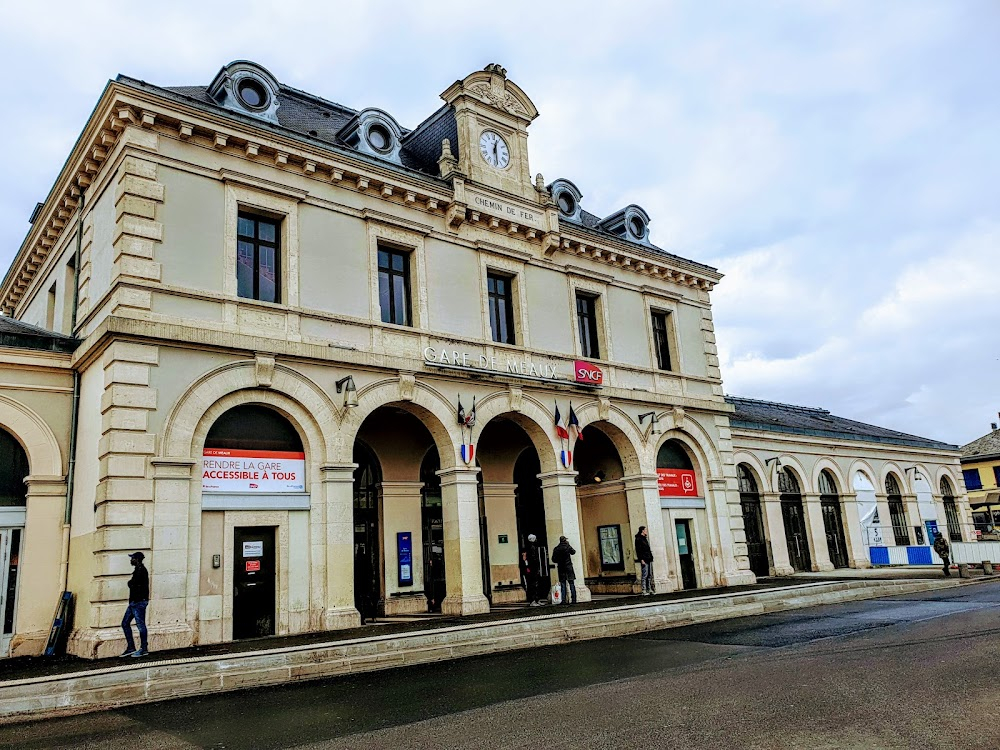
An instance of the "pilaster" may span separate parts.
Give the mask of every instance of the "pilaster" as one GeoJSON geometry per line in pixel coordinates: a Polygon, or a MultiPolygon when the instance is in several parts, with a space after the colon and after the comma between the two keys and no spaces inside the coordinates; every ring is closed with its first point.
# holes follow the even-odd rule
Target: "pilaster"
{"type": "Polygon", "coordinates": [[[863,569],[871,567],[864,538],[863,539],[856,493],[849,493],[841,496],[840,501],[843,514],[843,523],[848,551],[849,567],[863,569]]]}
{"type": "Polygon", "coordinates": [[[874,546],[895,546],[895,535],[892,522],[892,516],[889,508],[888,497],[885,493],[875,492],[877,513],[879,518],[878,529],[881,540],[871,538],[870,543],[874,546]]]}
{"type": "Polygon", "coordinates": [[[320,469],[326,503],[326,555],[323,566],[316,573],[325,568],[326,596],[323,629],[330,630],[359,626],[361,618],[354,601],[354,544],[353,503],[354,473],[357,463],[323,465],[320,469]]]}
{"type": "Polygon", "coordinates": [[[423,572],[422,518],[421,497],[423,483],[419,481],[383,481],[380,486],[380,509],[379,516],[382,533],[383,555],[383,578],[381,590],[380,609],[387,616],[428,611],[427,595],[407,595],[424,589],[423,572]],[[399,532],[410,532],[412,543],[412,566],[413,586],[399,587],[398,582],[398,550],[396,540],[399,532]]]}
{"type": "Polygon", "coordinates": [[[442,614],[465,615],[488,612],[491,606],[483,591],[482,564],[480,550],[479,506],[478,491],[478,469],[452,468],[436,472],[441,478],[443,525],[445,553],[446,596],[442,603],[442,614]]]}
{"type": "MultiPolygon", "coordinates": [[[[624,477],[624,482],[631,527],[637,534],[639,526],[646,526],[650,546],[654,561],[653,566],[654,582],[657,592],[666,592],[678,589],[678,576],[670,564],[673,559],[672,555],[668,555],[667,538],[664,528],[658,488],[658,480],[656,475],[636,475],[624,477]]],[[[641,566],[636,561],[635,568],[637,579],[641,574],[641,566]]],[[[631,544],[634,540],[625,540],[624,544],[631,544]]]]}
{"type": "MultiPolygon", "coordinates": [[[[558,543],[560,536],[566,536],[569,543],[577,552],[573,562],[577,575],[576,588],[578,601],[590,601],[591,593],[585,583],[584,564],[585,551],[582,538],[576,483],[577,471],[558,471],[539,475],[543,492],[543,498],[546,521],[546,530],[550,554],[558,543]]],[[[552,583],[558,582],[558,572],[553,568],[550,579],[552,583]]]]}
{"type": "MultiPolygon", "coordinates": [[[[115,212],[116,224],[113,236],[113,261],[111,282],[122,280],[161,281],[161,264],[154,259],[156,246],[163,241],[163,224],[156,220],[158,206],[164,201],[164,186],[157,181],[157,164],[134,156],[127,156],[123,160],[116,176],[115,197],[115,212]]],[[[151,310],[151,294],[147,289],[118,289],[112,313],[125,308],[151,310]]]]}
{"type": "Polygon", "coordinates": [[[780,493],[766,492],[761,495],[768,538],[770,545],[774,574],[778,576],[785,576],[794,574],[794,569],[791,565],[780,502],[780,493]]]}
{"type": "Polygon", "coordinates": [[[721,567],[720,584],[724,586],[747,585],[755,583],[756,578],[750,570],[748,553],[743,526],[742,507],[739,502],[735,487],[729,488],[730,480],[723,477],[710,477],[707,481],[707,502],[713,510],[716,519],[717,537],[713,542],[712,558],[720,562],[721,567]],[[736,502],[730,502],[731,496],[736,498],[736,502]]]}
{"type": "Polygon", "coordinates": [[[819,493],[804,493],[802,497],[811,550],[812,571],[826,572],[834,570],[834,566],[830,558],[829,549],[819,493]]]}
{"type": "MultiPolygon", "coordinates": [[[[483,502],[487,522],[490,569],[489,582],[493,588],[492,595],[495,604],[501,601],[505,603],[525,601],[525,593],[522,589],[512,590],[496,590],[497,583],[520,582],[520,549],[517,524],[516,503],[517,485],[512,483],[483,483],[483,502]],[[506,542],[500,543],[500,536],[506,537],[506,542]]],[[[525,535],[539,530],[524,530],[525,535]]]]}

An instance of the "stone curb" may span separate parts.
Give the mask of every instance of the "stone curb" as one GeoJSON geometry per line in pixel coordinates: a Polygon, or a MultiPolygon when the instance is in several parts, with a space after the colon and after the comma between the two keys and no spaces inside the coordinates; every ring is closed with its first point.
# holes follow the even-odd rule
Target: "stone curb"
{"type": "Polygon", "coordinates": [[[579,640],[614,637],[705,622],[950,587],[974,585],[982,581],[899,580],[818,582],[735,594],[719,594],[676,601],[641,603],[563,614],[545,614],[518,619],[473,624],[220,656],[216,655],[112,667],[0,683],[0,724],[80,713],[154,701],[380,670],[493,653],[561,644],[579,640]]]}

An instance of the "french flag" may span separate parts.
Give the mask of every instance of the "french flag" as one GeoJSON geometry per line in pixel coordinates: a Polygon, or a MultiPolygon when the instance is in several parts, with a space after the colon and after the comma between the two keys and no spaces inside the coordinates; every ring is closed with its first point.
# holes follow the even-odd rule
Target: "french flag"
{"type": "Polygon", "coordinates": [[[570,401],[570,409],[568,421],[569,430],[574,431],[576,436],[576,440],[582,441],[584,439],[582,433],[582,428],[579,422],[576,414],[572,407],[572,403],[570,401]]]}
{"type": "Polygon", "coordinates": [[[565,426],[562,423],[562,417],[556,402],[555,409],[554,419],[556,432],[558,437],[564,440],[569,440],[569,433],[565,426]]]}
{"type": "Polygon", "coordinates": [[[461,456],[463,460],[467,465],[471,465],[473,463],[475,456],[475,444],[462,444],[461,449],[461,456]]]}
{"type": "Polygon", "coordinates": [[[561,450],[561,460],[564,467],[568,469],[572,468],[573,456],[572,451],[568,450],[561,450]]]}

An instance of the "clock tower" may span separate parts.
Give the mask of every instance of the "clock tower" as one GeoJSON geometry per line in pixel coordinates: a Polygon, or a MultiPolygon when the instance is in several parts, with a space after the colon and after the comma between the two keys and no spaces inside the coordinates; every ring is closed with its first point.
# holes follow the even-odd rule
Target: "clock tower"
{"type": "Polygon", "coordinates": [[[527,127],[537,117],[538,111],[525,93],[506,77],[506,70],[498,64],[489,64],[484,70],[475,72],[452,85],[440,95],[455,111],[458,138],[458,169],[470,183],[493,188],[536,202],[538,197],[529,168],[527,149],[527,127]]]}

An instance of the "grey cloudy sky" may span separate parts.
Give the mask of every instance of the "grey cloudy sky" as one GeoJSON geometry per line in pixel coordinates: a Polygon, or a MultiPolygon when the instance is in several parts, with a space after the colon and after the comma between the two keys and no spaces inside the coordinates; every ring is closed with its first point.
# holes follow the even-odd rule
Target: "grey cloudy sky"
{"type": "Polygon", "coordinates": [[[8,150],[0,177],[0,265],[6,268],[24,237],[31,208],[46,195],[108,79],[120,72],[161,85],[207,84],[223,64],[242,57],[262,63],[284,83],[356,108],[382,106],[411,128],[440,105],[438,94],[453,81],[490,62],[501,62],[542,113],[531,129],[532,171],[573,180],[584,193],[584,208],[603,216],[633,201],[650,212],[652,241],[671,251],[718,267],[727,275],[713,295],[725,385],[734,394],[828,408],[834,413],[954,443],[964,443],[986,432],[1000,407],[1000,304],[1000,206],[996,182],[1000,171],[1000,4],[992,0],[811,2],[437,2],[125,3],[117,2],[7,4],[0,32],[1,91],[6,111],[0,131],[8,150]]]}

